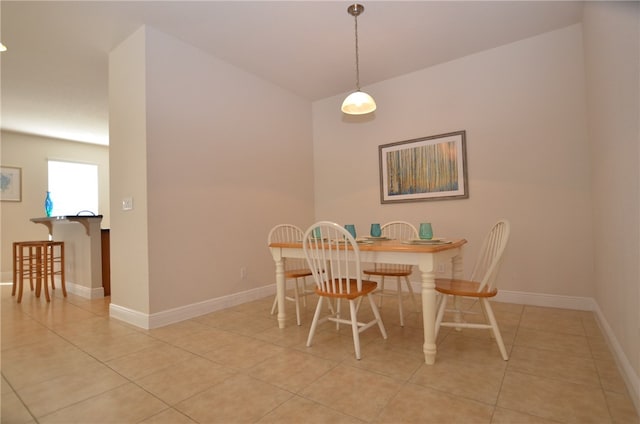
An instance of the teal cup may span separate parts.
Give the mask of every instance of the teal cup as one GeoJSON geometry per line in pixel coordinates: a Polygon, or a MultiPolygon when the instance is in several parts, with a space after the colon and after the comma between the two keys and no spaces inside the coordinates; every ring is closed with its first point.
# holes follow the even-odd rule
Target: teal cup
{"type": "Polygon", "coordinates": [[[313,229],[313,237],[317,239],[320,239],[322,237],[321,234],[321,228],[319,227],[317,227],[313,229]]]}
{"type": "Polygon", "coordinates": [[[380,224],[376,223],[372,224],[371,223],[370,235],[373,237],[381,237],[382,233],[381,232],[381,228],[380,224]]]}
{"type": "Polygon", "coordinates": [[[422,239],[429,240],[433,238],[433,232],[431,223],[421,223],[419,227],[419,235],[420,239],[422,239]]]}
{"type": "Polygon", "coordinates": [[[356,230],[355,225],[351,224],[347,224],[346,226],[345,224],[345,229],[349,232],[354,239],[356,238],[356,230]]]}

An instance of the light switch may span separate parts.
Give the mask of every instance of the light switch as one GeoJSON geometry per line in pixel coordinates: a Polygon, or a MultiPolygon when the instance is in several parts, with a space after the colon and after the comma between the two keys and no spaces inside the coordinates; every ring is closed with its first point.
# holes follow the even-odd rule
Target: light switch
{"type": "Polygon", "coordinates": [[[133,198],[131,197],[127,197],[122,199],[122,210],[132,210],[133,208],[133,198]]]}

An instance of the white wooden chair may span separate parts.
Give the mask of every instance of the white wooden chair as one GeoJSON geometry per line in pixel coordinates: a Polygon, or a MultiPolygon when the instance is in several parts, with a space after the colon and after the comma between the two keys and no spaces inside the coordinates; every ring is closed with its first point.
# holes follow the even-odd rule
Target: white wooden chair
{"type": "MultiPolygon", "coordinates": [[[[420,312],[412,286],[409,280],[413,267],[412,265],[390,264],[381,264],[375,263],[373,269],[364,270],[363,273],[368,276],[381,276],[379,291],[378,289],[375,294],[380,296],[378,307],[382,307],[382,297],[389,296],[397,297],[400,319],[400,325],[404,326],[402,278],[405,282],[415,310],[418,314],[420,312]],[[391,292],[385,291],[385,277],[396,277],[396,292],[391,292]]],[[[400,240],[409,240],[418,238],[418,231],[412,224],[404,221],[393,221],[384,224],[381,228],[383,237],[400,240]]]]}
{"type": "MultiPolygon", "coordinates": [[[[301,326],[300,303],[300,298],[302,298],[303,306],[306,306],[306,297],[315,293],[312,287],[307,287],[307,282],[306,277],[313,275],[308,267],[305,259],[287,258],[284,265],[285,284],[287,280],[294,280],[293,297],[289,296],[285,296],[286,300],[295,302],[297,325],[301,326]]],[[[268,237],[268,244],[275,242],[301,242],[303,237],[303,230],[296,226],[291,224],[280,224],[273,227],[270,231],[268,237]]],[[[275,312],[277,307],[277,294],[274,299],[271,311],[272,316],[275,312]]]]}
{"type": "Polygon", "coordinates": [[[510,223],[506,220],[499,220],[492,228],[483,243],[479,257],[469,280],[447,279],[435,279],[436,290],[442,294],[436,318],[436,326],[435,331],[437,335],[441,326],[452,327],[458,329],[465,328],[490,329],[496,341],[502,356],[505,361],[509,359],[499,328],[490,304],[489,299],[497,294],[498,290],[495,284],[501,262],[508,240],[510,232],[510,223]],[[460,308],[462,297],[475,299],[480,305],[485,319],[485,323],[464,322],[464,314],[473,313],[468,309],[464,310],[460,308]],[[448,296],[453,296],[455,309],[451,310],[454,314],[454,321],[447,322],[443,321],[446,310],[448,296]]]}
{"type": "Polygon", "coordinates": [[[372,296],[373,291],[378,287],[376,282],[362,279],[360,256],[360,251],[356,241],[347,230],[335,223],[325,221],[321,221],[314,224],[306,230],[303,239],[303,249],[316,286],[316,292],[319,296],[318,302],[311,326],[306,346],[310,348],[318,324],[328,321],[335,322],[338,328],[340,324],[349,324],[352,329],[356,360],[361,358],[359,333],[377,324],[383,337],[387,339],[387,334],[377,307],[372,296]],[[369,301],[375,319],[366,323],[358,321],[357,301],[366,296],[369,301]],[[325,298],[330,302],[335,298],[337,304],[327,316],[320,318],[323,302],[325,298]],[[348,300],[350,309],[350,319],[343,318],[340,313],[340,303],[342,299],[348,300]]]}

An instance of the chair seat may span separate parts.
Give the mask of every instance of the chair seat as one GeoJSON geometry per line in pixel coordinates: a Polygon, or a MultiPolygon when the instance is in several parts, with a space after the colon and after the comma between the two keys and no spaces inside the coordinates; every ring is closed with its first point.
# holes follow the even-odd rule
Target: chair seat
{"type": "Polygon", "coordinates": [[[320,296],[336,298],[354,299],[372,292],[377,288],[377,283],[374,281],[366,280],[362,280],[362,290],[360,291],[357,290],[357,279],[349,279],[348,282],[345,278],[340,280],[335,280],[335,284],[336,283],[342,286],[342,290],[335,290],[338,292],[343,292],[341,293],[332,293],[320,290],[319,288],[316,288],[316,293],[320,296]],[[346,284],[350,285],[348,294],[347,291],[346,284]]]}
{"type": "Polygon", "coordinates": [[[498,292],[496,288],[488,291],[486,289],[480,292],[478,290],[481,283],[473,281],[456,279],[435,279],[436,289],[440,293],[458,296],[475,297],[479,298],[484,297],[494,297],[498,292]]]}
{"type": "Polygon", "coordinates": [[[363,274],[367,275],[400,277],[409,276],[412,274],[412,270],[390,269],[378,269],[376,270],[363,270],[363,274]]]}
{"type": "Polygon", "coordinates": [[[308,269],[295,269],[293,270],[289,270],[285,271],[285,278],[289,279],[296,278],[300,278],[313,275],[312,274],[312,272],[308,269]]]}

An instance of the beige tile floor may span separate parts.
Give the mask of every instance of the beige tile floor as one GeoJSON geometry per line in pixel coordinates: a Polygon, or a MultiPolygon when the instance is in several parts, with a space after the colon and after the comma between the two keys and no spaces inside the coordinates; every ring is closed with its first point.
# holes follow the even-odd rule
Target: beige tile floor
{"type": "MultiPolygon", "coordinates": [[[[287,329],[278,330],[275,317],[269,314],[273,297],[269,297],[148,332],[108,318],[108,299],[88,300],[71,295],[66,300],[56,293],[50,305],[26,292],[22,304],[16,304],[7,285],[2,287],[1,310],[2,423],[590,423],[638,423],[638,417],[593,314],[588,312],[494,303],[511,359],[505,363],[487,331],[443,329],[439,337],[437,363],[432,366],[423,364],[421,318],[416,312],[405,312],[405,328],[399,326],[397,304],[386,298],[381,312],[390,337],[385,342],[375,327],[362,334],[362,361],[354,360],[350,329],[321,325],[311,348],[304,347],[313,306],[306,307],[302,327],[295,326],[293,304],[287,303],[289,318],[287,329]]],[[[362,314],[371,314],[363,305],[362,314]]]]}

